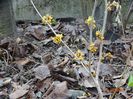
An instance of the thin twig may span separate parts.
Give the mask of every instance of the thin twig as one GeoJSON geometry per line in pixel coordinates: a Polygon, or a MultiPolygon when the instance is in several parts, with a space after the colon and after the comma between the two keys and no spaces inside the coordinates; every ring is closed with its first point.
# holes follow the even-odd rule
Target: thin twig
{"type": "MultiPolygon", "coordinates": [[[[97,0],[95,0],[93,8],[92,15],[90,16],[94,17],[97,4],[97,0]]],[[[92,42],[92,38],[93,38],[92,34],[93,30],[93,26],[91,24],[90,29],[90,44],[92,42]]]]}
{"type": "MultiPolygon", "coordinates": [[[[103,99],[103,97],[102,90],[101,90],[98,80],[99,82],[99,75],[101,62],[102,56],[103,42],[104,41],[101,41],[99,53],[99,59],[96,72],[96,80],[98,85],[99,99],[103,99]]],[[[105,1],[105,7],[104,18],[102,30],[102,35],[104,35],[106,25],[107,19],[107,13],[108,15],[107,6],[107,0],[103,0],[105,1]]]]}
{"type": "Polygon", "coordinates": [[[96,15],[95,14],[95,12],[97,5],[97,1],[99,0],[95,0],[94,7],[93,6],[92,16],[96,15]]]}
{"type": "MultiPolygon", "coordinates": [[[[100,67],[102,55],[103,43],[103,41],[101,41],[99,55],[99,59],[97,69],[97,71],[96,74],[97,72],[96,79],[98,79],[100,67]]],[[[105,10],[104,14],[105,12],[104,19],[102,30],[102,35],[104,35],[106,25],[107,19],[107,15],[108,13],[106,5],[107,7],[107,0],[105,0],[105,10]]]]}
{"type": "MultiPolygon", "coordinates": [[[[90,35],[89,40],[90,45],[93,41],[93,35],[92,34],[93,30],[93,26],[91,25],[89,29],[90,29],[90,33],[89,37],[90,35]]],[[[95,0],[93,8],[92,15],[90,16],[94,17],[97,4],[97,0],[95,0]]],[[[91,57],[93,56],[92,53],[89,53],[89,66],[91,63],[91,57]]]]}

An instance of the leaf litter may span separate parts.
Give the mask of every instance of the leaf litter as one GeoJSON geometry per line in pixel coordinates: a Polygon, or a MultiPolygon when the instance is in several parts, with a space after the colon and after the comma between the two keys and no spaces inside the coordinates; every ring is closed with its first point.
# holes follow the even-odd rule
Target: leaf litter
{"type": "MultiPolygon", "coordinates": [[[[97,91],[94,84],[93,80],[89,74],[81,67],[79,63],[73,60],[72,56],[67,49],[63,46],[56,44],[52,42],[51,38],[54,34],[51,31],[47,26],[40,25],[40,23],[35,24],[37,25],[31,24],[19,24],[17,28],[19,34],[21,33],[19,37],[13,38],[5,38],[0,41],[0,95],[3,99],[7,98],[14,99],[22,98],[33,99],[70,99],[68,98],[75,99],[97,99],[97,91]]],[[[132,72],[133,60],[132,55],[129,59],[130,52],[132,45],[132,40],[129,40],[128,37],[123,39],[119,39],[113,42],[106,40],[104,43],[104,47],[103,52],[109,52],[113,53],[113,57],[111,61],[107,59],[104,60],[100,67],[100,76],[99,74],[101,88],[102,88],[105,98],[108,98],[115,93],[119,93],[114,97],[117,99],[121,97],[128,98],[132,99],[133,97],[131,93],[133,93],[132,88],[128,87],[129,71],[132,72]],[[128,67],[128,71],[123,73],[126,69],[128,67]],[[126,62],[128,63],[126,67],[126,62]]],[[[87,37],[86,26],[81,23],[77,21],[75,22],[69,22],[69,24],[65,22],[61,22],[54,26],[53,27],[56,32],[63,34],[64,38],[64,42],[66,42],[73,51],[76,51],[78,46],[88,57],[87,50],[85,47],[87,44],[87,37]]],[[[91,63],[95,63],[92,65],[88,65],[88,63],[84,61],[85,65],[90,67],[90,73],[94,73],[97,62],[98,55],[97,54],[93,57],[94,61],[91,63]]],[[[97,42],[97,46],[100,46],[98,40],[97,42]]],[[[90,58],[86,57],[87,61],[90,58]]]]}

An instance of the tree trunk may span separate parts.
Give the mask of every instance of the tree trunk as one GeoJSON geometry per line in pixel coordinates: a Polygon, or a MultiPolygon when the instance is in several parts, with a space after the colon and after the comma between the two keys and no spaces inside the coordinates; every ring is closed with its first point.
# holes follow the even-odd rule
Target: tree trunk
{"type": "Polygon", "coordinates": [[[12,36],[14,34],[15,30],[15,22],[13,14],[12,1],[13,0],[0,0],[0,38],[7,36],[12,36]]]}

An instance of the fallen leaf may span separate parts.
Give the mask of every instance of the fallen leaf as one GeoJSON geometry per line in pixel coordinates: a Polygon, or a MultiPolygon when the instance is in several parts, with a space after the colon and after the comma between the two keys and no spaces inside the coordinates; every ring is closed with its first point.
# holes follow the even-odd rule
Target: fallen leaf
{"type": "Polygon", "coordinates": [[[78,73],[84,75],[82,76],[88,77],[89,74],[88,73],[83,67],[79,67],[78,72],[78,73]]]}
{"type": "Polygon", "coordinates": [[[44,46],[49,44],[49,43],[53,41],[51,40],[53,39],[49,38],[41,41],[39,42],[42,43],[44,46]]]}
{"type": "Polygon", "coordinates": [[[47,77],[51,76],[50,73],[50,71],[47,65],[42,65],[38,66],[38,67],[34,69],[35,75],[37,79],[43,80],[47,77]]]}
{"type": "Polygon", "coordinates": [[[47,96],[43,99],[68,99],[67,90],[68,92],[67,83],[66,81],[59,83],[54,85],[55,87],[51,93],[47,96]]]}
{"type": "Polygon", "coordinates": [[[44,54],[42,57],[42,60],[44,64],[48,64],[52,59],[52,53],[46,53],[48,54],[44,54]]]}
{"type": "Polygon", "coordinates": [[[9,95],[10,99],[16,99],[20,98],[25,95],[28,91],[28,90],[19,89],[15,91],[9,95]]]}
{"type": "Polygon", "coordinates": [[[34,63],[34,61],[28,58],[22,58],[18,60],[13,62],[14,63],[18,65],[22,65],[22,66],[27,64],[30,63],[34,63]]]}
{"type": "Polygon", "coordinates": [[[50,86],[51,82],[52,84],[52,79],[51,78],[47,78],[47,79],[41,81],[37,81],[36,86],[37,86],[37,90],[41,91],[42,92],[46,92],[46,91],[50,86]]]}
{"type": "Polygon", "coordinates": [[[96,87],[96,86],[92,78],[82,78],[81,82],[79,82],[80,85],[85,87],[88,88],[96,87]]]}
{"type": "Polygon", "coordinates": [[[1,40],[0,43],[0,48],[4,48],[7,49],[11,41],[10,38],[5,38],[1,40]]]}
{"type": "Polygon", "coordinates": [[[24,34],[29,35],[30,35],[36,39],[36,40],[40,40],[39,41],[44,39],[45,38],[44,34],[44,30],[43,30],[42,26],[38,25],[34,26],[30,26],[26,28],[27,32],[24,34]]]}
{"type": "Polygon", "coordinates": [[[26,99],[37,99],[37,97],[32,89],[27,93],[26,99]]]}
{"type": "Polygon", "coordinates": [[[37,48],[34,44],[28,43],[16,44],[18,43],[15,42],[11,43],[9,47],[8,46],[9,52],[11,52],[12,57],[18,57],[21,58],[19,57],[23,58],[28,56],[28,54],[32,54],[37,48]]]}
{"type": "Polygon", "coordinates": [[[113,75],[117,72],[116,71],[111,65],[105,64],[101,64],[100,67],[100,74],[98,75],[102,76],[109,75],[113,75]]]}
{"type": "Polygon", "coordinates": [[[108,87],[107,92],[112,93],[117,93],[125,90],[121,87],[117,87],[119,88],[109,88],[108,87]]]}
{"type": "Polygon", "coordinates": [[[59,64],[54,67],[64,67],[65,65],[69,60],[68,56],[67,58],[66,56],[63,61],[59,64]]]}
{"type": "Polygon", "coordinates": [[[127,99],[131,99],[129,95],[127,94],[126,90],[123,91],[119,93],[121,94],[127,99]]]}
{"type": "Polygon", "coordinates": [[[29,86],[25,85],[27,86],[24,85],[23,86],[19,87],[21,86],[17,87],[17,89],[15,91],[10,94],[9,95],[10,99],[16,99],[20,98],[28,93],[29,89],[28,91],[29,86]]]}
{"type": "Polygon", "coordinates": [[[118,78],[114,80],[113,79],[115,87],[119,87],[123,86],[126,82],[129,76],[129,73],[126,73],[126,74],[118,76],[114,76],[113,78],[120,77],[118,78]]]}

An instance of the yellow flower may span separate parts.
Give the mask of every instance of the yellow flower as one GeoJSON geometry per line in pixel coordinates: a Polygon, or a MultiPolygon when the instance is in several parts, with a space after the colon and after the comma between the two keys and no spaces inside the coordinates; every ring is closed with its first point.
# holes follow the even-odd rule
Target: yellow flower
{"type": "Polygon", "coordinates": [[[101,32],[100,31],[96,31],[96,37],[101,40],[104,40],[104,38],[101,32]]]}
{"type": "Polygon", "coordinates": [[[89,47],[89,51],[93,53],[95,53],[97,50],[97,46],[96,48],[94,43],[91,43],[89,47]]]}
{"type": "Polygon", "coordinates": [[[112,10],[111,3],[109,1],[107,4],[107,10],[110,11],[112,10]]]}
{"type": "Polygon", "coordinates": [[[56,34],[56,36],[54,37],[52,37],[53,42],[57,44],[60,44],[62,40],[63,36],[62,34],[56,34]]]}
{"type": "Polygon", "coordinates": [[[96,23],[94,19],[94,17],[90,16],[89,15],[88,20],[87,18],[85,22],[88,26],[92,26],[93,29],[96,28],[96,23]]]}
{"type": "Polygon", "coordinates": [[[96,24],[95,22],[92,26],[93,30],[94,29],[96,28],[96,24]]]}
{"type": "Polygon", "coordinates": [[[110,59],[114,56],[109,52],[105,54],[105,58],[106,56],[109,60],[110,59]]]}
{"type": "Polygon", "coordinates": [[[53,17],[47,14],[47,15],[42,17],[42,23],[44,24],[48,24],[46,23],[51,24],[52,24],[53,18],[53,17]]]}
{"type": "Polygon", "coordinates": [[[107,8],[108,11],[111,11],[112,9],[109,5],[107,8]]]}
{"type": "Polygon", "coordinates": [[[116,7],[116,11],[117,10],[122,7],[121,6],[118,1],[117,3],[115,0],[111,3],[110,2],[107,4],[107,8],[109,12],[110,11],[114,8],[112,7],[116,7]]]}
{"type": "Polygon", "coordinates": [[[75,58],[73,59],[77,60],[81,60],[80,61],[84,59],[84,53],[79,50],[77,50],[75,54],[75,58]]]}
{"type": "Polygon", "coordinates": [[[111,5],[117,7],[115,6],[119,6],[119,3],[114,0],[111,5]]]}
{"type": "Polygon", "coordinates": [[[116,7],[117,10],[121,7],[119,3],[120,2],[113,1],[112,4],[112,6],[116,7]]]}

